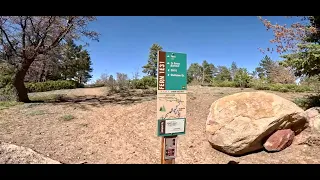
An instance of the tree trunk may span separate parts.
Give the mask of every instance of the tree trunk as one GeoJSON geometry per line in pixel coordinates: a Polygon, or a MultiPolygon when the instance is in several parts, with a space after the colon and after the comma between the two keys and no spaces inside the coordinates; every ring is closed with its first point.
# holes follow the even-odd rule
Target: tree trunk
{"type": "Polygon", "coordinates": [[[64,76],[64,80],[67,80],[67,72],[66,72],[68,67],[66,65],[65,67],[65,71],[64,74],[65,72],[64,76]]]}
{"type": "Polygon", "coordinates": [[[82,82],[82,80],[81,76],[77,79],[79,79],[79,84],[83,83],[82,82]]]}
{"type": "Polygon", "coordinates": [[[28,70],[30,66],[33,61],[34,60],[23,60],[23,62],[21,66],[16,72],[13,78],[13,84],[16,97],[16,101],[21,102],[26,102],[24,103],[30,102],[30,99],[28,97],[27,90],[24,83],[24,79],[28,70]]]}
{"type": "Polygon", "coordinates": [[[202,81],[202,85],[204,85],[205,76],[205,72],[203,67],[203,70],[202,81]]]}
{"type": "Polygon", "coordinates": [[[39,78],[39,82],[43,82],[44,81],[45,71],[46,65],[45,60],[44,60],[42,65],[39,78]]]}

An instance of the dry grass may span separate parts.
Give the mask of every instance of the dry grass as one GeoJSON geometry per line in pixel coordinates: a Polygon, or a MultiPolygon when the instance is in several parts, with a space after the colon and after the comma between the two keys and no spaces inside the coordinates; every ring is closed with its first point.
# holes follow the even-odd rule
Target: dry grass
{"type": "Polygon", "coordinates": [[[20,103],[12,101],[0,101],[0,110],[10,108],[8,107],[15,106],[23,103],[20,103]]]}
{"type": "Polygon", "coordinates": [[[59,118],[65,121],[69,121],[74,119],[76,118],[72,115],[68,114],[69,115],[65,115],[59,118]]]}
{"type": "MultiPolygon", "coordinates": [[[[134,163],[147,164],[160,163],[160,138],[156,136],[156,102],[154,93],[130,92],[126,95],[117,94],[105,96],[105,88],[89,88],[64,91],[59,91],[34,94],[30,96],[39,98],[45,94],[64,94],[70,100],[48,103],[42,103],[35,105],[21,105],[5,109],[0,111],[0,141],[10,142],[33,149],[51,158],[64,163],[134,163]],[[29,116],[31,112],[47,112],[40,115],[29,116]],[[61,121],[61,117],[72,116],[72,120],[61,121]],[[71,96],[78,101],[71,100],[71,96]]],[[[179,164],[185,163],[192,164],[202,163],[207,164],[225,164],[231,160],[240,161],[240,163],[320,163],[319,147],[313,146],[293,145],[281,152],[271,154],[262,152],[237,158],[226,155],[211,148],[206,139],[204,131],[209,108],[213,101],[221,97],[241,91],[235,88],[220,88],[193,86],[188,90],[187,123],[186,134],[178,137],[178,156],[175,162],[179,164]]],[[[276,92],[274,93],[290,100],[305,94],[283,93],[276,92]]],[[[249,88],[242,91],[255,91],[249,88]]]]}

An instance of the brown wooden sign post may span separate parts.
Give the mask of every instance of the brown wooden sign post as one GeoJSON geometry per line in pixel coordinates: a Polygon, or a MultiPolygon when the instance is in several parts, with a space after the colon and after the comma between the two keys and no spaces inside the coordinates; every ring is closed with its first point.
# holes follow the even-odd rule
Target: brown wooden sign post
{"type": "Polygon", "coordinates": [[[161,139],[161,164],[175,164],[175,160],[177,152],[177,143],[178,135],[185,134],[186,124],[186,106],[187,84],[187,67],[186,54],[180,53],[158,51],[158,61],[157,68],[158,72],[157,81],[157,117],[158,125],[157,132],[161,139]]]}

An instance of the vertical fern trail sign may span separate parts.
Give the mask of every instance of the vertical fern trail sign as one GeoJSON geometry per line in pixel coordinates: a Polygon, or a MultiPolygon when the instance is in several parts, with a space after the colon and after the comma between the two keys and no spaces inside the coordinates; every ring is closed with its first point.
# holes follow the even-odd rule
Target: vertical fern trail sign
{"type": "Polygon", "coordinates": [[[158,51],[157,78],[157,119],[158,123],[157,130],[157,134],[161,139],[161,164],[174,164],[174,159],[176,158],[177,150],[177,136],[180,135],[185,134],[186,126],[186,114],[187,86],[187,55],[183,53],[158,51]]]}

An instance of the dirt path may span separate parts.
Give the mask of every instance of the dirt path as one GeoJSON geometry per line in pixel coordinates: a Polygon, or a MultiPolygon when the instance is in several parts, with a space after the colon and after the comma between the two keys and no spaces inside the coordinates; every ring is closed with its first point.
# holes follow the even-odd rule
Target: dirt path
{"type": "MultiPolygon", "coordinates": [[[[94,103],[92,102],[45,104],[30,106],[22,105],[0,111],[0,141],[9,142],[19,145],[31,148],[51,158],[64,163],[139,163],[144,164],[159,163],[160,159],[160,138],[156,136],[156,100],[151,100],[124,105],[107,103],[94,103]],[[71,115],[76,118],[70,120],[62,118],[65,115],[71,115]]],[[[178,156],[175,163],[181,164],[186,163],[191,164],[200,163],[213,164],[220,163],[225,164],[229,161],[235,159],[241,163],[320,163],[319,147],[299,146],[293,145],[281,152],[269,154],[265,152],[258,153],[236,158],[226,155],[211,148],[206,139],[204,134],[206,118],[208,114],[208,109],[213,101],[223,96],[241,91],[241,89],[229,88],[190,87],[188,97],[187,127],[186,134],[179,136],[178,143],[178,156]]],[[[285,93],[287,94],[275,93],[288,99],[295,97],[301,96],[301,94],[285,93]]],[[[87,94],[88,92],[76,92],[79,94],[87,94]]],[[[250,88],[243,91],[253,91],[250,88]]],[[[95,93],[91,89],[89,93],[95,93]]]]}

